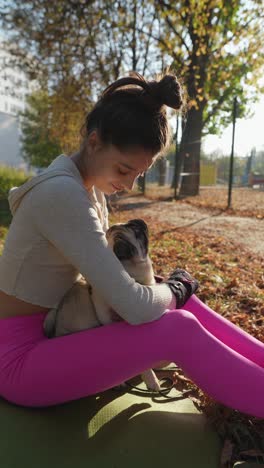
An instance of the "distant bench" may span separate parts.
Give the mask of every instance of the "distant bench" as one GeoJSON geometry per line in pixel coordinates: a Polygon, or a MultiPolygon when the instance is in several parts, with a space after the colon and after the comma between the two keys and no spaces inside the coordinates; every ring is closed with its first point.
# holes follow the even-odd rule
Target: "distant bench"
{"type": "Polygon", "coordinates": [[[250,173],[248,179],[248,186],[253,187],[254,185],[258,185],[262,187],[263,186],[264,188],[264,174],[258,174],[250,173]]]}

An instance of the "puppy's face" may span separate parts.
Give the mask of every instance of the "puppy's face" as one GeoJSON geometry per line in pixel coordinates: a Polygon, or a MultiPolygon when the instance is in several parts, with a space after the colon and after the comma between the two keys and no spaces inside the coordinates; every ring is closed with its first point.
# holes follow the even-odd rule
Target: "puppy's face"
{"type": "Polygon", "coordinates": [[[110,227],[107,232],[106,236],[108,243],[112,248],[114,252],[120,261],[129,260],[135,259],[135,261],[146,258],[148,254],[148,228],[145,222],[141,219],[134,219],[126,223],[118,223],[110,227]]]}
{"type": "Polygon", "coordinates": [[[154,275],[151,261],[148,255],[148,245],[149,241],[148,236],[148,228],[145,222],[141,219],[134,219],[126,223],[115,224],[109,228],[106,234],[109,246],[113,249],[114,253],[121,262],[129,274],[138,282],[146,285],[150,285],[155,283],[154,275]]]}

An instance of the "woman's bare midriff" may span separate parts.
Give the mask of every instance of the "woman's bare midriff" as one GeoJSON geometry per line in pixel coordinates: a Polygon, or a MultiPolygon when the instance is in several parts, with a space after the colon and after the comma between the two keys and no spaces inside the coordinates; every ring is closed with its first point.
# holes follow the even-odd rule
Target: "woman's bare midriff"
{"type": "Polygon", "coordinates": [[[44,307],[26,302],[19,299],[13,296],[7,294],[0,290],[0,319],[23,315],[30,315],[35,313],[48,312],[51,308],[44,307]]]}

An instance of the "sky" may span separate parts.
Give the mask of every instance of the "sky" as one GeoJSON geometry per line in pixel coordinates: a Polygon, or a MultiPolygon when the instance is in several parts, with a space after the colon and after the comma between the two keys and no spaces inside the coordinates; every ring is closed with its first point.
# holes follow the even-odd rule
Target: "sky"
{"type": "MultiPolygon", "coordinates": [[[[243,157],[248,156],[252,148],[256,146],[256,150],[264,150],[264,95],[261,95],[259,102],[254,104],[252,108],[254,115],[251,119],[236,119],[234,150],[235,154],[243,157]]],[[[232,137],[232,124],[230,124],[224,131],[221,137],[210,135],[204,138],[203,145],[204,152],[208,154],[220,148],[226,156],[231,153],[232,137]]]]}

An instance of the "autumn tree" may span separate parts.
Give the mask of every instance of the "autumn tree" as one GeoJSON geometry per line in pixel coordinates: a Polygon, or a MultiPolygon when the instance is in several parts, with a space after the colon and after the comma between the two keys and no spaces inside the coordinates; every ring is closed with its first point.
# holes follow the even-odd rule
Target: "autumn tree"
{"type": "Polygon", "coordinates": [[[153,4],[146,0],[123,0],[115,2],[104,0],[85,1],[79,0],[49,2],[49,0],[30,0],[20,3],[11,3],[7,0],[1,0],[0,19],[8,37],[8,45],[14,61],[28,72],[30,78],[39,78],[43,90],[48,89],[50,115],[57,117],[53,119],[53,128],[49,130],[49,138],[60,143],[61,147],[69,150],[72,146],[72,129],[77,130],[83,107],[87,110],[104,88],[111,82],[131,70],[135,70],[143,74],[149,74],[151,69],[157,71],[157,65],[160,61],[161,51],[154,47],[155,40],[138,29],[152,30],[156,14],[153,4]],[[75,95],[71,90],[76,90],[75,95]]]}
{"type": "Polygon", "coordinates": [[[37,167],[43,167],[48,166],[53,159],[60,153],[62,152],[59,142],[52,137],[50,131],[50,120],[49,97],[47,91],[42,90],[38,90],[29,95],[27,99],[28,105],[25,111],[20,114],[20,118],[22,133],[22,152],[24,160],[28,162],[30,166],[37,167]]]}
{"type": "Polygon", "coordinates": [[[231,122],[233,98],[237,96],[240,103],[240,118],[250,113],[250,104],[257,99],[257,95],[261,89],[258,80],[263,70],[264,57],[263,40],[263,20],[264,14],[263,3],[258,0],[192,0],[171,1],[154,0],[162,26],[160,35],[156,38],[160,48],[181,77],[186,87],[189,101],[188,110],[184,124],[179,155],[180,160],[179,171],[193,174],[183,178],[180,195],[197,195],[199,190],[200,155],[202,137],[208,133],[218,133],[231,122]]]}
{"type": "Polygon", "coordinates": [[[78,96],[78,82],[72,80],[70,85],[62,84],[52,91],[42,89],[38,89],[28,96],[26,110],[20,116],[22,135],[22,149],[24,159],[31,165],[37,167],[44,167],[50,164],[53,159],[60,153],[69,154],[79,149],[81,138],[80,131],[84,122],[86,113],[89,109],[89,100],[80,100],[78,96]]]}
{"type": "Polygon", "coordinates": [[[105,86],[115,79],[133,69],[149,78],[169,66],[180,77],[187,91],[189,102],[183,125],[178,162],[178,169],[193,175],[182,178],[181,195],[196,195],[199,190],[199,164],[202,139],[204,135],[221,131],[232,119],[232,101],[236,95],[240,103],[240,117],[246,116],[260,89],[257,82],[263,68],[263,8],[261,0],[126,0],[113,1],[107,0],[58,0],[54,3],[47,0],[30,0],[20,3],[1,0],[0,18],[8,33],[10,47],[15,58],[23,51],[28,61],[27,65],[33,75],[40,71],[46,87],[59,97],[59,86],[64,90],[71,89],[78,83],[78,98],[81,102],[88,98],[92,104],[105,86]]]}
{"type": "Polygon", "coordinates": [[[7,0],[1,0],[0,19],[2,26],[7,32],[9,48],[14,58],[18,56],[18,64],[25,66],[34,78],[42,69],[42,74],[49,88],[63,82],[69,84],[73,76],[77,79],[85,97],[88,83],[92,91],[92,96],[94,100],[104,87],[124,73],[130,70],[135,70],[143,74],[157,71],[157,64],[160,60],[161,51],[154,50],[154,40],[149,36],[139,31],[145,29],[151,33],[156,13],[153,4],[147,0],[122,0],[114,2],[107,0],[73,0],[69,1],[59,0],[52,2],[48,0],[27,0],[21,3],[11,3],[7,0]]]}

